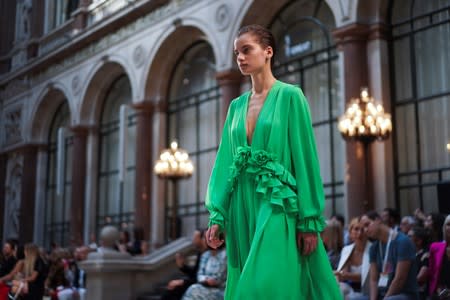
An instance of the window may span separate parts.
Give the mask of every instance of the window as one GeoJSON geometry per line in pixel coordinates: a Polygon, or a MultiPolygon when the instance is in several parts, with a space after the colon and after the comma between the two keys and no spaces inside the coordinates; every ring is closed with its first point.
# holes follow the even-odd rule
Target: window
{"type": "Polygon", "coordinates": [[[450,1],[446,0],[436,1],[409,1],[391,1],[391,19],[393,40],[390,46],[392,93],[394,117],[394,141],[396,200],[402,214],[409,214],[419,207],[428,212],[438,211],[437,184],[446,181],[450,181],[450,156],[445,145],[450,142],[450,57],[449,49],[450,45],[450,1]]]}
{"type": "Polygon", "coordinates": [[[65,23],[65,22],[71,18],[71,14],[78,8],[79,0],[46,0],[46,9],[45,28],[45,32],[49,32],[53,29],[58,27],[65,23]]]}
{"type": "Polygon", "coordinates": [[[127,117],[125,123],[127,124],[126,163],[125,174],[122,182],[119,178],[119,118],[121,105],[126,105],[131,103],[131,87],[127,76],[121,76],[112,84],[103,105],[101,118],[100,131],[98,194],[97,213],[97,230],[108,224],[114,225],[121,229],[125,227],[129,228],[133,227],[135,206],[135,173],[136,117],[131,107],[127,106],[127,117]]]}
{"type": "Polygon", "coordinates": [[[339,96],[340,91],[339,78],[338,56],[336,52],[336,48],[330,37],[330,30],[335,27],[334,18],[331,11],[324,1],[295,1],[279,13],[272,23],[271,28],[277,41],[277,51],[274,63],[274,74],[280,80],[301,86],[310,106],[317,146],[326,200],[326,206],[325,211],[328,215],[337,213],[344,214],[344,178],[345,146],[337,128],[337,120],[344,110],[344,102],[339,96]]]}
{"type": "MultiPolygon", "coordinates": [[[[180,180],[178,184],[179,210],[177,214],[181,221],[182,235],[190,235],[194,229],[207,224],[208,215],[204,206],[204,197],[219,143],[221,126],[219,114],[220,98],[219,88],[215,79],[216,71],[212,50],[208,44],[201,42],[190,47],[183,55],[176,67],[171,80],[168,114],[168,136],[167,145],[173,139],[177,139],[179,146],[187,151],[194,165],[195,169],[193,176],[187,180],[180,180]]],[[[167,217],[166,234],[170,233],[169,227],[170,222],[172,202],[168,202],[166,212],[167,217]]],[[[173,192],[169,190],[167,199],[172,200],[173,192]]]]}
{"type": "Polygon", "coordinates": [[[73,139],[69,129],[67,129],[70,123],[70,112],[67,102],[63,102],[58,109],[51,124],[48,141],[48,156],[47,179],[45,206],[45,219],[44,245],[48,247],[54,243],[60,246],[67,246],[69,245],[71,193],[72,181],[72,153],[73,139]],[[62,135],[64,139],[64,145],[59,149],[61,145],[58,138],[61,127],[66,132],[62,135]],[[63,180],[62,185],[58,187],[58,178],[63,180]],[[58,157],[59,150],[62,155],[58,157]]]}

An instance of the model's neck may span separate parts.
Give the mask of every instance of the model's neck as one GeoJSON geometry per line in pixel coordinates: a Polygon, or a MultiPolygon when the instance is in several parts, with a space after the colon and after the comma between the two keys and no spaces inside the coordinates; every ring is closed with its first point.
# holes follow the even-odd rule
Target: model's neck
{"type": "Polygon", "coordinates": [[[272,86],[275,82],[276,80],[271,71],[270,70],[268,71],[264,71],[257,74],[252,74],[251,78],[252,84],[252,93],[255,94],[261,94],[267,92],[272,86]]]}

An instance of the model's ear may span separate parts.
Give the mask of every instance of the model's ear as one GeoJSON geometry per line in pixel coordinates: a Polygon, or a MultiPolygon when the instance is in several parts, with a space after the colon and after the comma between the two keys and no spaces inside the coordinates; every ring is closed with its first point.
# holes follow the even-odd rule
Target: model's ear
{"type": "Polygon", "coordinates": [[[265,50],[268,58],[272,58],[273,56],[273,48],[271,46],[267,46],[265,50]]]}

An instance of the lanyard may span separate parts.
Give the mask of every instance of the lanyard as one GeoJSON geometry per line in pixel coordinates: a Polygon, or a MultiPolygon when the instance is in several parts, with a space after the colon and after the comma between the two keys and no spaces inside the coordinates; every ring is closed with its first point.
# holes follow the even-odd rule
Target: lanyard
{"type": "MultiPolygon", "coordinates": [[[[386,249],[383,261],[382,268],[382,272],[385,272],[385,270],[387,263],[389,250],[392,239],[396,238],[395,237],[395,231],[391,229],[390,228],[389,236],[386,247],[386,249]]],[[[381,241],[379,241],[379,244],[380,256],[382,256],[382,250],[381,241]]]]}

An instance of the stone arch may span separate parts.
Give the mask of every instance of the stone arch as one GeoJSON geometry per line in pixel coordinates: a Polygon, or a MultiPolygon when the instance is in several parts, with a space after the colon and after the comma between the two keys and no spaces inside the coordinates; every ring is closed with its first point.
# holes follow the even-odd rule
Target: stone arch
{"type": "MultiPolygon", "coordinates": [[[[292,4],[293,1],[287,0],[274,1],[268,0],[262,0],[260,1],[254,1],[251,3],[247,4],[240,8],[240,13],[237,17],[228,40],[228,44],[231,45],[233,44],[236,34],[241,27],[246,25],[253,24],[258,24],[264,26],[269,26],[275,17],[286,7],[292,4]],[[265,9],[261,9],[262,6],[265,9]]],[[[227,57],[227,65],[232,66],[235,68],[237,67],[234,58],[232,51],[230,53],[227,57]]],[[[337,17],[334,7],[330,6],[329,0],[325,0],[324,2],[329,8],[332,12],[336,21],[337,17]]]]}
{"type": "Polygon", "coordinates": [[[108,57],[103,58],[91,71],[87,77],[87,82],[80,105],[78,123],[85,125],[91,125],[98,124],[100,118],[102,105],[111,86],[116,79],[123,75],[127,76],[131,88],[132,98],[131,100],[135,99],[136,88],[132,83],[137,81],[129,76],[131,74],[121,61],[116,57],[108,57]]]}
{"type": "Polygon", "coordinates": [[[74,111],[73,104],[68,99],[67,95],[69,95],[65,86],[59,83],[55,83],[46,86],[42,91],[39,97],[35,107],[32,111],[31,116],[31,121],[29,124],[30,128],[24,131],[30,133],[30,137],[31,141],[39,143],[47,143],[48,134],[54,114],[63,102],[67,101],[71,115],[72,115],[74,111]]]}
{"type": "Polygon", "coordinates": [[[153,55],[150,66],[148,68],[147,75],[142,77],[145,79],[144,88],[144,101],[155,103],[158,103],[167,98],[167,96],[170,84],[170,78],[175,67],[179,59],[188,48],[195,43],[201,41],[205,41],[212,47],[216,61],[217,63],[217,54],[211,44],[204,32],[197,27],[189,26],[180,26],[164,35],[158,40],[162,41],[153,48],[158,50],[153,55]]]}

